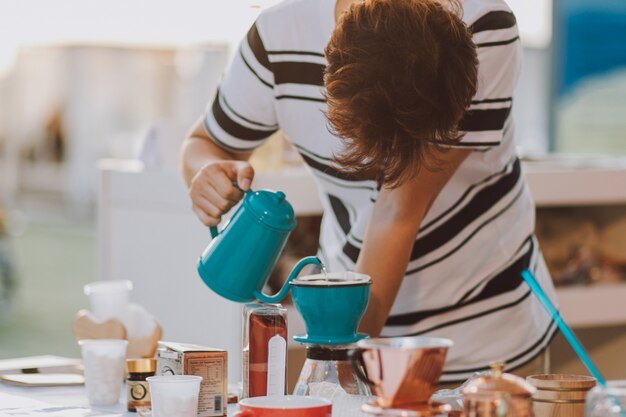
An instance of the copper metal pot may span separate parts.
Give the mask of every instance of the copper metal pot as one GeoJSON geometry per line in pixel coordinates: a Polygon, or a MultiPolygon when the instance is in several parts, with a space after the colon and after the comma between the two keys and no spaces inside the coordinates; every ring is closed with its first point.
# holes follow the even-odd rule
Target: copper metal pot
{"type": "Polygon", "coordinates": [[[487,375],[479,377],[472,381],[463,389],[464,417],[534,417],[533,411],[532,396],[537,390],[522,378],[509,374],[503,373],[504,363],[496,362],[491,365],[491,372],[487,375]]]}
{"type": "Polygon", "coordinates": [[[351,361],[358,377],[370,386],[377,399],[377,404],[384,408],[398,408],[412,405],[427,404],[436,387],[442,373],[447,352],[453,343],[447,339],[423,337],[395,337],[393,338],[377,338],[361,340],[357,343],[358,349],[350,352],[351,361]],[[368,375],[363,374],[362,365],[368,375]]]}

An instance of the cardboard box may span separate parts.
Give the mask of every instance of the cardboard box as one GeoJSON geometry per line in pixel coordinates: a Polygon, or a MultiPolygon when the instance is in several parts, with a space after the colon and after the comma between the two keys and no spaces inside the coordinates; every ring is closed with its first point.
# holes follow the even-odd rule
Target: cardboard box
{"type": "Polygon", "coordinates": [[[200,391],[198,410],[198,417],[207,417],[226,416],[227,412],[227,351],[197,345],[167,342],[159,342],[159,347],[157,351],[157,368],[156,375],[197,375],[203,378],[200,391]]]}

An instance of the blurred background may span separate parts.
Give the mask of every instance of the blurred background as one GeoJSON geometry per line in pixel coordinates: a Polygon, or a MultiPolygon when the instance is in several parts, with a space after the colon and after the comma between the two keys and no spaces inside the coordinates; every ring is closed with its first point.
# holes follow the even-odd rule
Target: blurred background
{"type": "MultiPolygon", "coordinates": [[[[0,0],[0,359],[42,353],[77,356],[70,323],[77,310],[87,305],[81,286],[97,279],[133,279],[137,298],[167,324],[154,290],[166,281],[195,280],[194,261],[208,239],[190,211],[177,169],[178,148],[186,130],[203,112],[237,44],[261,10],[279,1],[267,0],[0,0]],[[146,266],[157,258],[166,264],[146,266]]],[[[626,155],[626,1],[620,0],[509,0],[518,19],[524,51],[524,65],[514,104],[519,147],[536,184],[549,184],[536,195],[539,207],[538,231],[555,278],[563,289],[563,304],[595,358],[611,358],[626,348],[623,338],[626,315],[623,305],[626,256],[626,169],[621,155],[626,155]]],[[[255,167],[276,180],[308,178],[294,153],[278,134],[255,155],[255,167]]],[[[301,229],[291,241],[285,260],[315,249],[316,205],[301,208],[301,229]]],[[[554,359],[560,370],[584,372],[570,354],[554,359]]],[[[193,339],[189,330],[163,326],[167,337],[193,339]]],[[[607,376],[626,375],[626,363],[620,368],[600,364],[607,376]]],[[[220,341],[202,336],[200,341],[219,345],[220,341]]]]}

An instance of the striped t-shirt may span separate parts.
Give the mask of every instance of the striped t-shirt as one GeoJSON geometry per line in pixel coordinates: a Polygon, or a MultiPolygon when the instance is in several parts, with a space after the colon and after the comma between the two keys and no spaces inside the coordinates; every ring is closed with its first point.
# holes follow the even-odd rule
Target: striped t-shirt
{"type": "MultiPolygon", "coordinates": [[[[532,359],[546,347],[554,331],[550,319],[522,281],[520,271],[530,267],[550,295],[554,293],[551,280],[533,235],[534,205],[515,151],[513,119],[511,115],[512,97],[520,66],[521,49],[515,17],[503,0],[465,0],[463,19],[472,30],[479,60],[478,90],[460,127],[466,134],[457,146],[473,149],[438,196],[422,222],[401,287],[383,331],[383,336],[424,335],[451,338],[455,344],[449,352],[442,381],[464,380],[473,373],[487,368],[490,361],[505,360],[510,370],[532,359]]],[[[375,181],[355,181],[332,162],[332,156],[342,151],[343,141],[330,133],[325,115],[327,108],[324,97],[323,73],[326,62],[324,50],[333,30],[335,0],[288,0],[262,12],[237,51],[206,114],[205,127],[210,136],[225,149],[247,151],[257,147],[279,128],[298,150],[317,180],[324,209],[320,240],[319,255],[330,270],[352,270],[357,261],[368,221],[378,194],[375,181]]]]}

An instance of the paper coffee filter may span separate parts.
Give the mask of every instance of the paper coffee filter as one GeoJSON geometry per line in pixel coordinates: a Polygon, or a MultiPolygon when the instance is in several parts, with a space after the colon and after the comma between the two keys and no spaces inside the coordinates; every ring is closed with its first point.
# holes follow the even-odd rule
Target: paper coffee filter
{"type": "Polygon", "coordinates": [[[371,282],[370,276],[354,272],[338,272],[336,273],[325,273],[305,276],[296,278],[292,283],[292,285],[321,286],[334,286],[357,285],[363,285],[371,282]]]}

